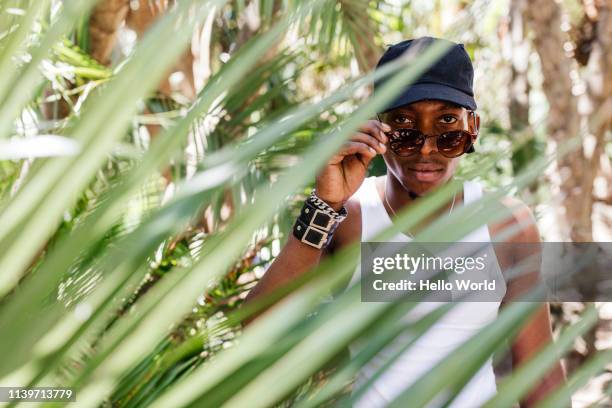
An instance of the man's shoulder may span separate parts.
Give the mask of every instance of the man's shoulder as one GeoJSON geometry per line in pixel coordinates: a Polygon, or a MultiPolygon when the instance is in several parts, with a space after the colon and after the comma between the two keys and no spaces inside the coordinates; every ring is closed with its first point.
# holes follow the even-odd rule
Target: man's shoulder
{"type": "Polygon", "coordinates": [[[540,234],[537,223],[532,211],[526,203],[516,197],[508,196],[502,196],[499,201],[502,206],[507,210],[509,216],[505,218],[494,226],[496,234],[510,235],[504,242],[540,242],[540,234]]]}

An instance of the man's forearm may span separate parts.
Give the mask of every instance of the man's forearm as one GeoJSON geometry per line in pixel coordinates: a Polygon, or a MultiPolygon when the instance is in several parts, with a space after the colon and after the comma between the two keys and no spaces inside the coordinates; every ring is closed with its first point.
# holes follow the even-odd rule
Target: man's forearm
{"type": "MultiPolygon", "coordinates": [[[[547,303],[544,303],[531,319],[527,322],[526,326],[522,329],[512,347],[513,355],[513,366],[517,367],[528,362],[553,341],[551,329],[549,308],[547,303]]],[[[561,363],[557,362],[538,383],[535,387],[523,400],[520,404],[521,408],[529,408],[533,407],[549,393],[565,383],[565,374],[561,363]]]]}
{"type": "MultiPolygon", "coordinates": [[[[291,234],[287,242],[279,254],[255,287],[248,294],[244,304],[248,304],[261,297],[268,295],[297,278],[318,264],[321,258],[322,250],[310,246],[301,242],[291,234]]],[[[253,320],[257,316],[253,316],[247,320],[247,323],[253,320]]]]}
{"type": "MultiPolygon", "coordinates": [[[[553,368],[549,371],[539,383],[533,391],[528,394],[520,404],[520,408],[530,408],[534,407],[550,393],[557,389],[565,383],[565,374],[562,366],[560,362],[557,362],[553,368]]],[[[571,406],[571,401],[567,401],[568,405],[566,406],[571,406]]]]}

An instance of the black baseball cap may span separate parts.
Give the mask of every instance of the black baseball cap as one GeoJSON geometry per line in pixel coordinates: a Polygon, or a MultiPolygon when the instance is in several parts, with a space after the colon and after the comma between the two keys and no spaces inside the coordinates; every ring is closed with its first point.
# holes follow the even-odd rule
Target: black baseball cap
{"type": "MultiPolygon", "coordinates": [[[[440,100],[454,103],[472,110],[476,110],[477,106],[474,99],[473,86],[474,71],[471,60],[463,45],[448,40],[429,37],[421,37],[421,38],[406,40],[393,45],[389,46],[377,64],[377,68],[401,56],[406,52],[414,51],[418,54],[426,50],[429,45],[436,41],[443,41],[449,44],[449,50],[441,57],[410,85],[403,91],[401,95],[384,108],[384,112],[415,102],[428,99],[440,100]]],[[[374,82],[374,92],[375,94],[388,77],[374,82]]]]}

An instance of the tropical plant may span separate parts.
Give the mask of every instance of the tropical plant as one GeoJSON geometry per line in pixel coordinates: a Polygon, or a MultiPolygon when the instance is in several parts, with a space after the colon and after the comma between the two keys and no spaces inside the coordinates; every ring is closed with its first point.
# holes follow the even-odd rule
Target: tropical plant
{"type": "MultiPolygon", "coordinates": [[[[359,259],[359,246],[353,245],[332,256],[295,284],[251,307],[239,308],[245,295],[275,256],[316,173],[346,138],[443,52],[443,45],[431,47],[423,58],[400,70],[402,62],[371,73],[373,54],[381,42],[368,42],[359,23],[389,20],[398,26],[393,2],[271,1],[179,0],[146,31],[129,52],[113,61],[96,61],[96,37],[85,35],[101,3],[91,0],[0,0],[0,279],[0,350],[5,350],[0,369],[1,386],[53,386],[74,388],[79,406],[159,407],[204,406],[290,406],[350,405],[354,396],[346,392],[356,371],[402,332],[416,340],[453,306],[442,308],[409,325],[399,319],[415,302],[361,303],[358,285],[339,291],[359,259]],[[195,31],[217,41],[217,58],[209,60],[211,72],[193,101],[157,90],[183,55],[195,31]],[[391,76],[380,95],[365,100],[366,91],[375,76],[391,76]],[[240,322],[282,297],[282,301],[244,329],[240,322]],[[351,360],[344,357],[345,347],[358,339],[365,345],[351,360]],[[241,30],[248,12],[260,23],[247,37],[241,30]],[[346,70],[355,56],[357,69],[352,74],[346,70]],[[322,302],[332,291],[336,296],[334,302],[322,302]],[[336,81],[343,74],[351,75],[350,81],[336,81]],[[329,77],[334,84],[316,82],[329,77]]],[[[442,394],[449,403],[484,361],[519,330],[537,304],[519,301],[503,310],[498,319],[397,398],[393,405],[420,407],[442,394]]],[[[555,155],[530,160],[519,175],[479,201],[435,223],[419,235],[420,241],[457,240],[476,227],[506,215],[496,198],[523,189],[539,177],[555,155]]],[[[598,318],[592,306],[552,344],[505,380],[489,407],[509,406],[529,392],[534,383],[598,318]]],[[[383,241],[445,204],[458,186],[450,183],[398,218],[397,223],[378,237],[383,241]]],[[[554,407],[612,360],[610,352],[595,353],[571,378],[569,384],[542,403],[554,407]]],[[[463,177],[474,177],[498,166],[500,157],[517,147],[510,145],[506,152],[489,152],[462,167],[463,177]]],[[[463,10],[469,25],[486,7],[477,3],[463,10]]],[[[497,141],[499,127],[492,122],[485,129],[497,141]]],[[[573,148],[570,144],[557,146],[560,156],[573,148]]]]}

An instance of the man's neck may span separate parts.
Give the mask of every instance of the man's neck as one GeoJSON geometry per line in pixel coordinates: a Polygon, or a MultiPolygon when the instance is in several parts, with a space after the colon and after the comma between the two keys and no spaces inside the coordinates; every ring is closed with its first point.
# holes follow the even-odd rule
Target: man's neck
{"type": "Polygon", "coordinates": [[[396,212],[405,206],[410,204],[422,196],[422,195],[415,192],[403,185],[401,182],[391,175],[387,173],[385,177],[383,194],[385,195],[386,199],[396,212]]]}
{"type": "MultiPolygon", "coordinates": [[[[419,194],[405,187],[401,182],[391,175],[386,174],[382,190],[383,198],[392,208],[392,212],[398,213],[401,210],[407,205],[411,205],[425,194],[419,194]]],[[[447,212],[451,204],[449,203],[442,208],[441,208],[428,217],[426,219],[432,219],[447,212]]],[[[459,203],[462,199],[462,192],[458,192],[455,200],[459,203]]]]}

